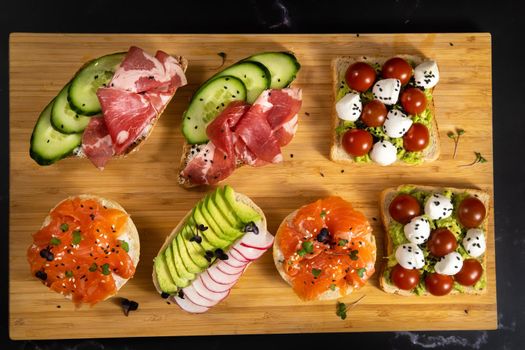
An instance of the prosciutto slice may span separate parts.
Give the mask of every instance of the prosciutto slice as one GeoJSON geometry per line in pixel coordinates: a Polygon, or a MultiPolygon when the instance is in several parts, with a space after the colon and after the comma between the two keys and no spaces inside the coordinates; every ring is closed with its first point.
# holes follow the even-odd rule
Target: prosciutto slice
{"type": "Polygon", "coordinates": [[[208,143],[199,147],[200,151],[194,156],[190,158],[180,175],[195,184],[215,184],[231,174],[239,164],[246,164],[252,166],[261,166],[272,163],[278,163],[283,160],[281,148],[291,141],[297,129],[298,121],[298,115],[301,105],[301,90],[289,88],[278,90],[274,89],[264,91],[251,107],[243,102],[233,102],[207,126],[206,132],[209,139],[208,143]],[[205,152],[210,152],[214,151],[211,164],[205,152]]]}
{"type": "Polygon", "coordinates": [[[98,169],[103,169],[107,162],[114,154],[113,144],[105,123],[102,116],[91,117],[91,118],[82,136],[82,151],[98,169]]]}

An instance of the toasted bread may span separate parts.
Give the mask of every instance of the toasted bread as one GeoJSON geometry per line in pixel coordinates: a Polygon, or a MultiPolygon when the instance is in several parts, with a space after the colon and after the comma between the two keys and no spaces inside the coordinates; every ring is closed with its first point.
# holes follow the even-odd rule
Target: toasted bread
{"type": "MultiPolygon", "coordinates": [[[[347,153],[342,146],[341,141],[343,135],[337,135],[335,129],[339,126],[340,122],[335,107],[336,99],[341,82],[345,80],[345,74],[348,67],[355,62],[366,62],[370,64],[378,64],[382,65],[385,61],[392,57],[382,57],[360,56],[350,57],[345,56],[336,58],[332,61],[333,89],[334,102],[332,108],[332,144],[330,152],[330,159],[335,162],[341,164],[355,164],[354,157],[347,153]]],[[[428,146],[423,151],[422,157],[423,163],[431,162],[439,158],[440,150],[439,132],[435,114],[434,99],[432,99],[429,106],[432,116],[431,127],[429,130],[430,137],[428,146]]],[[[416,55],[395,55],[416,65],[424,61],[424,58],[416,55]]],[[[398,160],[393,164],[398,165],[415,165],[398,160]]]]}
{"type": "MultiPolygon", "coordinates": [[[[381,192],[379,203],[382,222],[385,233],[384,246],[385,258],[394,253],[394,246],[388,229],[390,224],[393,219],[389,213],[389,206],[391,202],[399,192],[404,185],[393,188],[387,188],[381,192]]],[[[490,204],[490,195],[486,192],[476,189],[462,189],[447,187],[439,187],[415,185],[408,185],[413,187],[417,190],[432,192],[441,192],[448,189],[454,193],[467,193],[478,198],[484,204],[487,211],[485,219],[483,223],[480,227],[486,233],[488,229],[488,219],[490,204]]],[[[387,282],[384,276],[385,272],[388,268],[386,261],[382,266],[380,272],[379,280],[381,288],[386,292],[406,296],[415,296],[416,294],[411,291],[401,290],[394,285],[387,282]]],[[[463,292],[453,289],[449,294],[471,294],[476,295],[486,293],[486,288],[478,290],[472,287],[463,286],[463,292]]],[[[484,270],[484,274],[486,274],[486,252],[480,260],[484,270]]],[[[432,295],[426,291],[421,295],[432,295]]]]}

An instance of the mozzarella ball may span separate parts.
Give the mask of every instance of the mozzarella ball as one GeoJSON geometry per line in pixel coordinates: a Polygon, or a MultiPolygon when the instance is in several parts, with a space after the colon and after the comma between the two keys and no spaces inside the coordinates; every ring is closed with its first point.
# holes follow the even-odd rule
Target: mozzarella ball
{"type": "Polygon", "coordinates": [[[413,121],[403,113],[400,110],[393,109],[388,112],[383,127],[384,132],[391,138],[397,138],[401,137],[409,130],[413,123],[413,121]]]}
{"type": "Polygon", "coordinates": [[[471,256],[475,258],[482,256],[485,252],[486,248],[486,242],[484,233],[482,229],[476,228],[472,228],[467,231],[465,236],[462,241],[462,244],[467,253],[471,256]]]}
{"type": "Polygon", "coordinates": [[[362,104],[361,99],[359,94],[353,93],[348,93],[336,103],[336,110],[339,118],[343,120],[350,121],[356,121],[360,117],[362,110],[362,104]]]}
{"type": "Polygon", "coordinates": [[[425,204],[425,214],[433,220],[438,220],[450,217],[453,212],[453,205],[450,199],[440,194],[434,193],[427,200],[425,204]]]}
{"type": "Polygon", "coordinates": [[[438,84],[440,76],[439,75],[439,70],[436,62],[432,60],[429,61],[426,61],[418,65],[414,70],[414,78],[416,86],[426,89],[432,88],[438,84]]]}
{"type": "Polygon", "coordinates": [[[404,226],[404,233],[406,238],[412,243],[417,244],[421,244],[425,243],[428,239],[430,234],[430,226],[428,220],[423,216],[418,216],[411,219],[411,221],[404,226]]]}
{"type": "Polygon", "coordinates": [[[375,99],[377,99],[382,102],[386,105],[394,105],[398,100],[401,88],[401,84],[400,80],[396,79],[388,78],[390,79],[386,79],[378,80],[374,85],[372,91],[375,99]]]}
{"type": "Polygon", "coordinates": [[[463,263],[463,258],[459,253],[454,251],[440,258],[440,259],[435,265],[435,271],[440,274],[447,275],[454,275],[458,273],[462,269],[463,263]]]}
{"type": "Polygon", "coordinates": [[[395,255],[397,261],[403,268],[408,269],[420,269],[424,267],[425,263],[425,259],[422,251],[416,244],[410,243],[399,245],[396,250],[395,255]]]}
{"type": "Polygon", "coordinates": [[[393,163],[397,160],[397,149],[390,141],[383,140],[375,143],[370,153],[370,158],[375,162],[383,166],[389,165],[393,163]]]}

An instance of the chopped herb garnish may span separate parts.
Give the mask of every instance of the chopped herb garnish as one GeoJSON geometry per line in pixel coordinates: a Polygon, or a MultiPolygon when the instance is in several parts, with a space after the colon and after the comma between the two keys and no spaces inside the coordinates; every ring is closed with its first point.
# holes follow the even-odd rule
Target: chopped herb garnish
{"type": "Polygon", "coordinates": [[[72,243],[75,245],[79,244],[81,240],[82,239],[80,230],[74,230],[72,234],[73,236],[72,243]]]}
{"type": "Polygon", "coordinates": [[[73,277],[73,272],[69,270],[68,269],[65,273],[65,276],[69,278],[73,277]]]}
{"type": "Polygon", "coordinates": [[[361,278],[363,278],[366,272],[366,269],[364,268],[359,268],[357,271],[358,276],[361,278]]]}
{"type": "Polygon", "coordinates": [[[457,153],[457,149],[460,137],[462,135],[466,132],[465,131],[464,129],[456,129],[456,132],[451,131],[447,133],[447,136],[453,140],[455,145],[454,144],[453,159],[455,159],[457,153]]]}
{"type": "Polygon", "coordinates": [[[308,253],[313,253],[313,243],[309,241],[306,241],[302,243],[302,249],[301,249],[298,251],[297,252],[301,257],[308,253]]]}
{"type": "Polygon", "coordinates": [[[65,223],[61,225],[60,228],[62,232],[66,232],[69,228],[69,225],[66,223],[65,223]]]}
{"type": "Polygon", "coordinates": [[[322,210],[320,216],[320,217],[324,219],[325,218],[327,214],[325,210],[322,210]]]}
{"type": "Polygon", "coordinates": [[[95,263],[94,263],[89,267],[89,271],[91,272],[95,272],[98,268],[98,265],[95,263]]]}
{"type": "Polygon", "coordinates": [[[320,269],[313,268],[312,271],[312,275],[316,278],[321,274],[322,270],[320,269]]]}
{"type": "Polygon", "coordinates": [[[338,243],[338,246],[346,246],[344,245],[348,244],[348,240],[344,239],[340,239],[338,243]]]}
{"type": "Polygon", "coordinates": [[[128,242],[127,242],[123,240],[119,240],[119,243],[122,248],[125,252],[129,252],[129,246],[128,242]]]}
{"type": "Polygon", "coordinates": [[[50,241],[50,244],[56,246],[60,244],[61,244],[61,240],[60,239],[56,237],[52,237],[50,241]]]}
{"type": "Polygon", "coordinates": [[[354,261],[358,260],[358,255],[359,251],[357,250],[352,250],[350,253],[350,259],[354,261]]]}
{"type": "Polygon", "coordinates": [[[329,288],[330,290],[335,291],[336,287],[337,286],[333,283],[331,284],[330,284],[329,288]]]}
{"type": "Polygon", "coordinates": [[[478,163],[486,163],[487,161],[487,159],[482,156],[480,152],[475,152],[476,157],[474,161],[471,163],[463,165],[459,165],[463,167],[467,166],[470,166],[474,165],[478,163]]]}
{"type": "Polygon", "coordinates": [[[107,275],[109,275],[111,273],[109,268],[109,264],[106,263],[102,265],[102,274],[107,275]]]}

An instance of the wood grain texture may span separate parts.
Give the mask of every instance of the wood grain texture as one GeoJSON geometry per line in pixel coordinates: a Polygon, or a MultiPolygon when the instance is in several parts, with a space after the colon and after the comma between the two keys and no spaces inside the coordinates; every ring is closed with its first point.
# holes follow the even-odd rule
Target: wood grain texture
{"type": "Polygon", "coordinates": [[[350,201],[371,220],[378,245],[377,271],[383,254],[383,232],[379,220],[378,197],[383,188],[407,183],[479,188],[493,193],[491,39],[489,34],[312,35],[142,35],[12,34],[10,38],[10,284],[10,336],[15,339],[111,337],[268,333],[333,332],[403,330],[492,329],[497,328],[494,240],[494,219],[490,216],[487,251],[488,293],[482,296],[463,296],[408,298],[386,294],[378,288],[377,272],[365,288],[343,299],[346,303],[366,295],[344,322],[335,316],[335,302],[301,302],[279,276],[268,253],[250,267],[226,300],[204,315],[189,315],[157,296],[151,280],[152,260],[165,238],[206,190],[185,190],[177,185],[177,168],[181,153],[180,117],[195,89],[220,66],[219,52],[227,52],[227,65],[256,52],[268,50],[293,50],[303,66],[294,85],[303,88],[304,101],[297,136],[284,152],[285,163],[258,168],[242,167],[225,182],[252,198],[266,213],[270,232],[274,232],[283,218],[298,207],[328,194],[340,195],[350,201]],[[171,54],[185,56],[189,61],[188,75],[189,85],[179,90],[149,138],[138,153],[111,162],[101,173],[85,159],[67,159],[49,167],[40,167],[30,159],[28,152],[30,134],[39,113],[85,61],[108,53],[126,50],[132,44],[151,52],[161,49],[171,54]],[[417,167],[370,167],[342,166],[329,161],[332,98],[330,62],[337,55],[365,55],[386,56],[400,53],[423,55],[438,60],[442,78],[434,93],[437,117],[442,141],[442,153],[439,161],[417,167]],[[124,317],[115,302],[110,301],[77,310],[60,296],[48,290],[31,276],[26,258],[26,250],[49,209],[65,197],[81,193],[93,193],[118,201],[132,216],[140,232],[142,253],[136,276],[122,288],[120,295],[140,302],[139,310],[124,317]],[[453,143],[445,134],[456,127],[465,129],[456,159],[452,159],[453,143]],[[459,167],[474,160],[474,151],[480,151],[489,162],[471,167],[459,167]]]}

